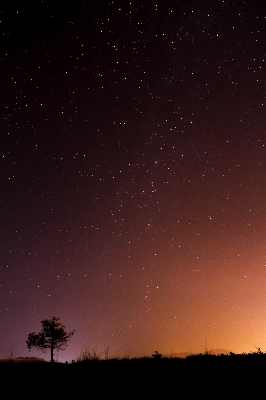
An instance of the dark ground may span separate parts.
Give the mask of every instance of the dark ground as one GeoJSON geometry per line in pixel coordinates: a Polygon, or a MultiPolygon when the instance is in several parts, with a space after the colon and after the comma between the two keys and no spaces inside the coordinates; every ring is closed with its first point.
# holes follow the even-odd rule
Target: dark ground
{"type": "Polygon", "coordinates": [[[188,357],[184,359],[168,358],[155,359],[145,358],[141,359],[105,360],[93,360],[68,364],[40,362],[29,363],[23,362],[17,363],[7,362],[0,364],[2,388],[10,397],[26,395],[27,398],[70,399],[97,399],[112,397],[122,399],[137,398],[146,400],[160,397],[164,399],[194,399],[200,396],[209,399],[223,398],[228,399],[260,399],[265,398],[266,364],[266,354],[214,356],[207,355],[188,357]]]}

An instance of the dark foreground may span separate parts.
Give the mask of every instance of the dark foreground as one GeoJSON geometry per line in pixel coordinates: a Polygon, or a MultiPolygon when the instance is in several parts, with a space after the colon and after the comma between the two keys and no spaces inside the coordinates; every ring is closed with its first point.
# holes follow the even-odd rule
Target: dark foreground
{"type": "Polygon", "coordinates": [[[265,391],[266,371],[266,354],[254,354],[250,355],[237,355],[223,356],[201,355],[189,357],[184,359],[174,358],[164,358],[158,359],[146,358],[136,359],[90,360],[71,364],[49,363],[45,362],[23,363],[4,362],[0,366],[0,370],[2,386],[2,391],[12,396],[18,395],[29,398],[70,399],[88,399],[113,397],[121,399],[137,398],[146,400],[160,397],[164,399],[193,399],[203,395],[205,399],[217,399],[223,397],[227,399],[254,398],[261,398],[261,394],[265,391]]]}

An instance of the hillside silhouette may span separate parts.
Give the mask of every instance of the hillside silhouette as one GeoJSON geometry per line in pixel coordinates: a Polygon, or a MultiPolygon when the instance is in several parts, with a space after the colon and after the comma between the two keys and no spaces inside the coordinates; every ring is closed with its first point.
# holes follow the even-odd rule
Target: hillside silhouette
{"type": "MultiPolygon", "coordinates": [[[[185,358],[192,355],[197,355],[201,353],[182,352],[177,352],[179,353],[173,353],[164,355],[164,357],[169,358],[185,358]]],[[[227,355],[231,354],[229,350],[221,349],[210,349],[205,351],[210,354],[217,355],[217,356],[222,354],[227,355]]]]}
{"type": "Polygon", "coordinates": [[[251,395],[250,398],[258,398],[264,381],[266,361],[266,354],[260,351],[254,353],[244,354],[215,355],[208,353],[193,355],[184,358],[150,357],[137,358],[109,359],[102,360],[96,359],[67,363],[55,363],[39,361],[33,362],[22,361],[18,362],[11,360],[0,364],[0,375],[5,386],[11,380],[16,383],[12,389],[13,394],[21,395],[24,391],[28,393],[33,382],[38,394],[49,389],[54,398],[83,398],[85,393],[90,397],[115,396],[115,398],[124,399],[134,396],[140,399],[150,399],[159,397],[166,398],[179,398],[182,392],[182,398],[189,398],[203,396],[208,399],[224,396],[228,399],[233,399],[251,395]]]}

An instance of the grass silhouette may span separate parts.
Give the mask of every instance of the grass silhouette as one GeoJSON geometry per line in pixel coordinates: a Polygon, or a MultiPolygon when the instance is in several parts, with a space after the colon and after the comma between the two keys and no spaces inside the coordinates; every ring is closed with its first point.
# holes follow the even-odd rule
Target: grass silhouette
{"type": "Polygon", "coordinates": [[[55,398],[78,399],[99,397],[100,398],[115,396],[115,398],[127,399],[133,396],[139,399],[151,399],[160,397],[164,399],[175,398],[189,399],[203,395],[205,399],[214,399],[226,396],[226,399],[234,399],[243,397],[258,398],[263,386],[266,363],[266,354],[258,348],[256,352],[237,354],[231,352],[229,355],[215,355],[207,351],[203,353],[188,356],[184,358],[164,357],[156,351],[151,357],[133,358],[119,358],[101,359],[87,349],[83,354],[89,358],[80,357],[77,361],[68,363],[54,363],[38,361],[32,362],[23,361],[17,362],[11,359],[0,364],[0,375],[3,382],[16,382],[12,392],[20,396],[34,385],[40,394],[44,390],[49,392],[49,398],[55,398]]]}

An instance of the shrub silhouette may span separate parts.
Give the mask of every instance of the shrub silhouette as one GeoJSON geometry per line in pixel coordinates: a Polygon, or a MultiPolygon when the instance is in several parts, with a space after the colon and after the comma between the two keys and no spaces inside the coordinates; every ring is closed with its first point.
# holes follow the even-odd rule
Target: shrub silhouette
{"type": "Polygon", "coordinates": [[[152,356],[154,359],[161,359],[162,358],[162,354],[158,353],[158,351],[155,351],[154,355],[153,353],[152,356]]]}

